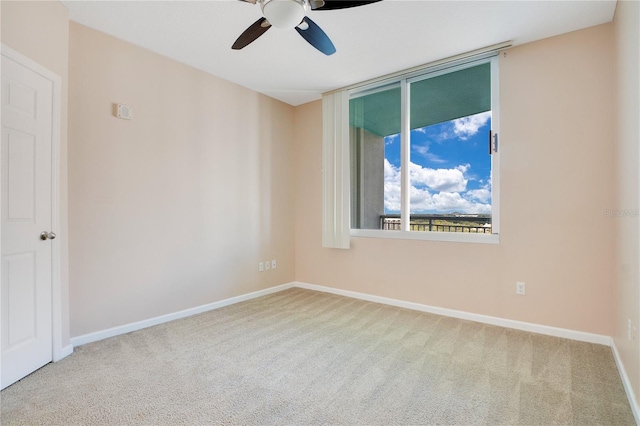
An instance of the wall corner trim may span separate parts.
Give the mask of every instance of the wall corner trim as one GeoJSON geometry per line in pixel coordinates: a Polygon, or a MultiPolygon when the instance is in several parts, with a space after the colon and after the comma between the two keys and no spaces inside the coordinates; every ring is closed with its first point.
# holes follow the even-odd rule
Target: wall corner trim
{"type": "Polygon", "coordinates": [[[367,301],[378,303],[460,319],[483,323],[508,328],[579,341],[604,345],[611,346],[611,338],[608,336],[530,323],[478,314],[404,301],[400,300],[339,289],[306,283],[296,282],[295,287],[335,294],[367,301]]]}
{"type": "Polygon", "coordinates": [[[613,339],[611,339],[610,345],[612,349],[614,357],[623,385],[625,391],[633,414],[635,419],[636,423],[640,425],[640,406],[639,406],[634,392],[632,386],[621,358],[613,339]]]}
{"type": "Polygon", "coordinates": [[[289,283],[280,285],[211,303],[148,319],[82,335],[71,338],[71,344],[74,347],[139,330],[171,321],[187,317],[245,301],[281,291],[294,287],[294,283],[289,283]]]}
{"type": "Polygon", "coordinates": [[[57,362],[63,359],[72,354],[74,350],[74,346],[72,344],[68,344],[70,345],[65,346],[60,350],[59,357],[54,357],[53,362],[57,362]]]}
{"type": "Polygon", "coordinates": [[[403,308],[508,328],[557,337],[603,345],[611,347],[616,364],[633,414],[637,424],[640,424],[640,408],[636,400],[634,392],[614,341],[610,336],[602,335],[536,324],[443,308],[351,291],[301,282],[292,282],[280,285],[211,303],[164,315],[71,338],[71,344],[61,349],[61,357],[54,361],[58,361],[72,354],[75,346],[79,346],[97,341],[198,314],[292,288],[299,288],[333,294],[403,308]]]}
{"type": "Polygon", "coordinates": [[[616,347],[614,340],[609,336],[602,335],[518,321],[448,309],[383,297],[300,282],[295,282],[294,286],[300,288],[340,295],[367,301],[435,314],[493,325],[535,333],[574,340],[603,345],[611,347],[618,371],[620,375],[636,424],[640,425],[640,408],[638,404],[630,381],[616,347]]]}
{"type": "Polygon", "coordinates": [[[71,346],[63,348],[65,353],[68,349],[72,352],[74,347],[116,336],[178,319],[187,317],[234,304],[295,287],[339,295],[372,302],[440,315],[530,332],[608,346],[612,347],[612,338],[608,336],[507,319],[472,313],[411,302],[324,286],[300,282],[291,282],[280,285],[211,303],[156,317],[78,336],[71,338],[71,346]]]}

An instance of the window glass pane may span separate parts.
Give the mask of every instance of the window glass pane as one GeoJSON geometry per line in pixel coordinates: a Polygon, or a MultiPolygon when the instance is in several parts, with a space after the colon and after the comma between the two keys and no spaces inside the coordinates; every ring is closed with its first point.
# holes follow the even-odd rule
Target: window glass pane
{"type": "Polygon", "coordinates": [[[400,128],[401,98],[399,85],[394,85],[350,100],[350,150],[351,172],[351,229],[400,229],[399,218],[385,223],[384,216],[389,199],[400,199],[400,193],[395,194],[395,185],[388,188],[386,171],[390,168],[391,160],[400,173],[400,141],[399,134],[400,128]]]}
{"type": "Polygon", "coordinates": [[[490,63],[469,68],[410,83],[410,161],[409,165],[410,183],[410,228],[414,231],[429,231],[491,233],[491,157],[488,150],[489,134],[491,127],[491,96],[490,63]]]}

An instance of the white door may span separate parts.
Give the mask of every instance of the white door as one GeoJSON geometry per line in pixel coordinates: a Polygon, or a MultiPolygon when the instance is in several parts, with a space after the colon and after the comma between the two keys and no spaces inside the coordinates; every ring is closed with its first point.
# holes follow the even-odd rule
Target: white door
{"type": "Polygon", "coordinates": [[[30,69],[3,55],[1,67],[1,89],[2,121],[0,178],[1,186],[1,337],[1,389],[6,387],[46,364],[52,361],[52,288],[52,229],[52,129],[53,83],[30,69]]]}

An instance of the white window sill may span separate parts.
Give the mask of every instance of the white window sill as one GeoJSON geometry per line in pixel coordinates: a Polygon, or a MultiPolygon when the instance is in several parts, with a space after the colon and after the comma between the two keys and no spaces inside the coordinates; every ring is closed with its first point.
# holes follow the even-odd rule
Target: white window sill
{"type": "Polygon", "coordinates": [[[454,232],[427,232],[413,231],[383,230],[351,229],[349,234],[353,237],[379,238],[436,241],[449,242],[470,243],[499,244],[499,234],[482,234],[454,232]]]}

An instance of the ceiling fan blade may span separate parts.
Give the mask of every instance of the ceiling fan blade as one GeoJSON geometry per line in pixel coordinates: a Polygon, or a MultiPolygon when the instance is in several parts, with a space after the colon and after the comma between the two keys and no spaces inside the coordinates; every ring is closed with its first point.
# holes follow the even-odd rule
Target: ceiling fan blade
{"type": "Polygon", "coordinates": [[[366,5],[377,2],[382,0],[353,0],[355,1],[347,0],[310,0],[311,10],[331,10],[347,8],[361,6],[366,5]]]}
{"type": "Polygon", "coordinates": [[[256,4],[256,1],[258,0],[240,0],[238,1],[248,2],[246,3],[256,4]]]}
{"type": "Polygon", "coordinates": [[[331,55],[336,52],[336,48],[323,30],[313,21],[309,17],[305,17],[300,25],[295,27],[296,31],[309,43],[314,47],[326,55],[331,55]]]}
{"type": "Polygon", "coordinates": [[[245,47],[254,41],[268,30],[271,26],[267,20],[263,17],[256,21],[243,32],[233,44],[232,49],[239,50],[245,47]]]}

